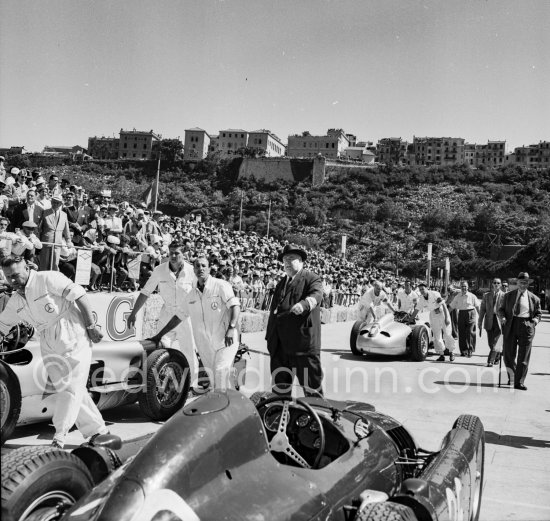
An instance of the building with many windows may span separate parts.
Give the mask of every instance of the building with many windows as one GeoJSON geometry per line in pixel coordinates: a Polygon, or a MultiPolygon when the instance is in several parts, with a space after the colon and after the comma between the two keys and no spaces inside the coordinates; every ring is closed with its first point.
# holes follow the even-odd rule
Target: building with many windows
{"type": "Polygon", "coordinates": [[[413,150],[409,163],[419,165],[441,165],[439,166],[452,165],[458,163],[464,163],[464,149],[465,141],[463,138],[441,137],[419,137],[413,136],[413,150]]]}
{"type": "Polygon", "coordinates": [[[121,129],[119,141],[119,159],[134,159],[145,160],[158,159],[158,153],[160,146],[161,136],[154,133],[153,130],[148,131],[126,130],[121,129]]]}
{"type": "Polygon", "coordinates": [[[262,149],[265,153],[265,157],[277,157],[284,156],[285,154],[286,147],[278,137],[269,130],[262,129],[260,130],[251,131],[248,136],[248,148],[262,149]]]}
{"type": "Polygon", "coordinates": [[[376,149],[376,155],[378,163],[389,164],[402,164],[406,162],[408,141],[403,141],[400,137],[398,138],[391,137],[389,138],[384,138],[379,140],[376,149]]]}
{"type": "Polygon", "coordinates": [[[350,146],[348,138],[342,129],[329,129],[326,136],[312,136],[308,131],[304,132],[300,135],[297,134],[288,136],[287,156],[292,157],[315,157],[320,154],[325,157],[335,159],[341,157],[346,149],[350,146]]]}
{"type": "Polygon", "coordinates": [[[221,153],[222,156],[226,156],[235,155],[236,151],[240,149],[248,146],[248,138],[249,134],[248,131],[241,129],[226,129],[224,130],[220,130],[218,136],[217,150],[221,153]]]}
{"type": "Polygon", "coordinates": [[[546,167],[550,166],[550,142],[546,141],[542,141],[537,144],[533,144],[528,146],[516,147],[514,150],[516,164],[520,164],[535,167],[546,167]]]}
{"type": "Polygon", "coordinates": [[[208,133],[200,128],[197,127],[185,130],[184,153],[184,160],[203,159],[208,155],[211,139],[208,133]]]}

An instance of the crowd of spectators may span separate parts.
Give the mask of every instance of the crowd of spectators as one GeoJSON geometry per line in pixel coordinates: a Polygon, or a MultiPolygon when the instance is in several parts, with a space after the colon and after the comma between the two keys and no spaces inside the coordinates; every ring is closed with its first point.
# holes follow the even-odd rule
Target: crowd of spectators
{"type": "MultiPolygon", "coordinates": [[[[109,190],[104,190],[99,194],[90,194],[66,177],[60,179],[55,173],[44,177],[39,170],[29,171],[11,168],[0,181],[0,256],[6,255],[6,242],[11,242],[11,253],[21,254],[39,270],[58,269],[74,280],[77,260],[77,248],[86,248],[92,251],[92,266],[88,291],[111,290],[133,291],[143,286],[155,266],[167,259],[169,243],[176,239],[185,245],[185,256],[190,263],[197,255],[206,255],[210,262],[212,275],[229,280],[237,293],[264,297],[257,301],[257,307],[267,307],[265,298],[284,274],[281,263],[276,258],[285,244],[272,237],[260,236],[254,232],[240,232],[228,229],[222,224],[203,222],[199,216],[192,215],[187,218],[169,216],[158,210],[150,210],[144,202],[133,204],[127,201],[114,201],[109,190]],[[68,234],[60,233],[55,242],[60,255],[51,257],[46,264],[39,252],[45,245],[44,215],[61,200],[61,211],[67,215],[68,234]],[[140,255],[139,276],[128,265],[140,255]]],[[[324,287],[324,305],[329,308],[334,304],[353,305],[374,279],[382,280],[389,291],[396,295],[402,281],[379,269],[359,266],[342,258],[319,251],[308,251],[308,268],[322,276],[324,287]]]]}

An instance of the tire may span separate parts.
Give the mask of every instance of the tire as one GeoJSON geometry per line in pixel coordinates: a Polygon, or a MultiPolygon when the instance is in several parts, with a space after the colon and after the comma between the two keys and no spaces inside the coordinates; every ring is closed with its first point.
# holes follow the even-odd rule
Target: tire
{"type": "Polygon", "coordinates": [[[4,363],[0,363],[0,421],[1,425],[0,434],[0,441],[2,445],[8,440],[15,428],[20,415],[21,407],[21,389],[17,377],[10,367],[4,363]]]}
{"type": "Polygon", "coordinates": [[[425,327],[421,326],[415,326],[411,334],[410,341],[410,353],[412,361],[424,361],[427,355],[429,347],[429,337],[428,332],[425,327]]]}
{"type": "Polygon", "coordinates": [[[181,352],[171,349],[158,349],[149,354],[146,360],[145,390],[139,394],[139,404],[143,413],[152,420],[165,421],[182,408],[187,399],[190,386],[190,378],[189,365],[186,358],[181,352]],[[167,376],[167,372],[172,373],[167,376]],[[166,376],[170,377],[166,381],[166,376]]]}
{"type": "Polygon", "coordinates": [[[475,480],[472,484],[472,489],[470,505],[471,507],[469,521],[478,521],[480,513],[482,493],[483,489],[484,471],[485,445],[484,428],[481,421],[477,416],[464,414],[459,416],[453,425],[453,428],[462,428],[467,430],[471,433],[476,449],[475,457],[476,461],[475,480]]]}
{"type": "Polygon", "coordinates": [[[358,356],[362,356],[362,352],[357,349],[357,339],[359,335],[360,329],[363,322],[359,320],[355,322],[351,330],[350,337],[350,348],[353,355],[358,356]]]}
{"type": "Polygon", "coordinates": [[[13,519],[20,521],[30,518],[33,512],[37,513],[49,508],[51,513],[55,513],[55,506],[62,500],[72,505],[93,488],[93,480],[90,473],[82,461],[75,456],[61,449],[39,446],[31,446],[16,449],[2,457],[1,484],[2,508],[6,510],[13,519]]]}
{"type": "Polygon", "coordinates": [[[355,521],[418,521],[413,511],[410,507],[396,503],[388,502],[370,503],[359,512],[355,518],[355,521]]]}

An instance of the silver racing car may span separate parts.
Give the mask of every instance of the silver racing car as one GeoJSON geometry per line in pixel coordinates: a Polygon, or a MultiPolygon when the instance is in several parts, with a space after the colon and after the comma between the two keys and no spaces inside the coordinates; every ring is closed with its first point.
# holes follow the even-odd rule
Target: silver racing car
{"type": "Polygon", "coordinates": [[[366,354],[408,356],[415,361],[421,361],[425,359],[433,339],[433,335],[426,316],[420,314],[417,320],[411,318],[410,314],[402,311],[381,315],[376,321],[370,322],[363,320],[359,320],[354,323],[350,336],[350,347],[353,354],[359,356],[366,354]]]}

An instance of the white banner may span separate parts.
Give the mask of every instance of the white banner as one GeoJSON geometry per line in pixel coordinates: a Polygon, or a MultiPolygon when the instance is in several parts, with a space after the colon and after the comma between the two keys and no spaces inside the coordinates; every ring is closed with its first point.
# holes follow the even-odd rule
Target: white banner
{"type": "Polygon", "coordinates": [[[347,235],[342,235],[342,242],[341,247],[341,251],[345,256],[346,251],[347,235]]]}
{"type": "Polygon", "coordinates": [[[85,286],[90,283],[90,278],[92,259],[92,250],[80,249],[77,252],[77,259],[76,268],[75,283],[85,286]]]}
{"type": "Polygon", "coordinates": [[[133,259],[132,259],[127,262],[127,266],[129,275],[128,274],[129,278],[136,280],[139,280],[140,272],[140,266],[142,257],[141,253],[140,255],[138,255],[133,259]]]}
{"type": "Polygon", "coordinates": [[[427,259],[430,260],[432,259],[432,243],[428,243],[428,248],[427,259]]]}

